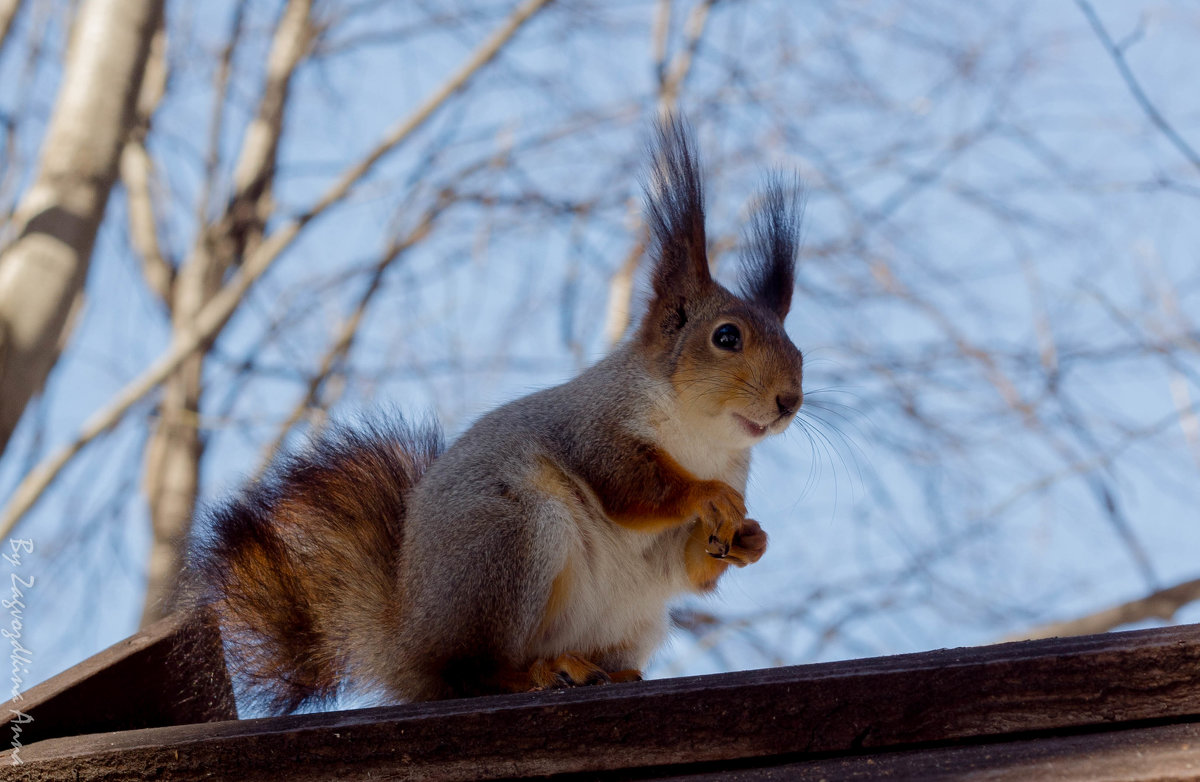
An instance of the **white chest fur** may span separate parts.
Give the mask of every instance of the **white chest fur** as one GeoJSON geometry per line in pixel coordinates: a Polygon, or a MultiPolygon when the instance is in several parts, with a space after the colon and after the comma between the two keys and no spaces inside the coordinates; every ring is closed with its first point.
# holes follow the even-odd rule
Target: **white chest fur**
{"type": "Polygon", "coordinates": [[[564,596],[564,606],[540,640],[538,654],[549,655],[566,649],[589,652],[614,651],[630,667],[643,667],[651,653],[665,638],[668,601],[688,587],[680,558],[669,554],[668,550],[681,548],[678,530],[650,534],[620,527],[607,520],[590,517],[576,527],[576,533],[569,541],[570,553],[564,582],[557,585],[564,596]]]}
{"type": "MultiPolygon", "coordinates": [[[[723,481],[744,493],[748,473],[749,450],[742,445],[729,443],[728,426],[701,415],[688,415],[686,411],[676,410],[673,402],[667,402],[660,405],[653,418],[643,425],[648,436],[690,473],[700,479],[723,481]]],[[[659,399],[671,399],[670,394],[661,394],[659,399]]]]}
{"type": "MultiPolygon", "coordinates": [[[[567,650],[600,655],[615,649],[619,667],[643,667],[651,653],[665,640],[668,601],[693,587],[682,554],[690,530],[687,524],[654,534],[622,526],[605,517],[598,499],[592,496],[590,502],[558,504],[545,517],[550,537],[556,539],[564,556],[553,564],[556,574],[553,620],[535,636],[531,657],[554,656],[567,650]]],[[[730,444],[726,427],[698,416],[685,416],[669,403],[653,411],[646,420],[631,422],[636,434],[663,449],[688,472],[701,480],[721,480],[744,493],[750,455],[744,443],[730,444]]],[[[650,398],[670,399],[664,388],[650,398]]],[[[590,491],[581,483],[580,493],[590,495],[590,491]]]]}

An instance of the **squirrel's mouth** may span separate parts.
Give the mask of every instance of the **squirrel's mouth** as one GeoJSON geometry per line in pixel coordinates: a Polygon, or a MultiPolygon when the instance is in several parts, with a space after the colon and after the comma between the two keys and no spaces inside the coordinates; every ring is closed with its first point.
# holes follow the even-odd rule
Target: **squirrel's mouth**
{"type": "Polygon", "coordinates": [[[733,413],[733,417],[738,420],[747,433],[754,437],[760,437],[766,434],[769,425],[760,425],[748,418],[737,413],[733,413]]]}

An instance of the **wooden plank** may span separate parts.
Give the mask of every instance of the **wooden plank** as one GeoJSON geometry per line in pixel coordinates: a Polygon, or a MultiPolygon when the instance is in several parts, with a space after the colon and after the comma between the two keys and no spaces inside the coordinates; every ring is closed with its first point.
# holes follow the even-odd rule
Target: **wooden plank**
{"type": "Polygon", "coordinates": [[[185,780],[208,778],[214,771],[245,780],[388,779],[465,780],[628,769],[773,757],[800,758],[936,742],[985,740],[1039,731],[1067,734],[1139,721],[1200,718],[1200,626],[1010,644],[710,676],[320,714],[151,729],[49,740],[23,749],[22,777],[37,780],[138,778],[149,775],[185,780]]]}
{"type": "MultiPolygon", "coordinates": [[[[235,719],[237,715],[218,630],[210,611],[204,610],[187,615],[179,614],[168,617],[21,694],[20,698],[0,704],[0,714],[11,720],[17,712],[32,717],[32,721],[19,723],[19,741],[25,745],[46,739],[83,734],[235,719]]],[[[13,739],[11,721],[4,738],[13,739]]]]}
{"type": "Polygon", "coordinates": [[[649,770],[653,776],[637,775],[589,776],[591,780],[656,779],[666,782],[774,782],[780,780],[846,782],[881,779],[918,782],[957,780],[964,782],[1027,782],[1031,780],[1053,780],[1057,782],[1097,782],[1101,780],[1121,780],[1127,782],[1168,782],[1200,779],[1200,724],[1182,724],[1020,740],[869,754],[759,767],[677,774],[669,770],[649,770]]]}

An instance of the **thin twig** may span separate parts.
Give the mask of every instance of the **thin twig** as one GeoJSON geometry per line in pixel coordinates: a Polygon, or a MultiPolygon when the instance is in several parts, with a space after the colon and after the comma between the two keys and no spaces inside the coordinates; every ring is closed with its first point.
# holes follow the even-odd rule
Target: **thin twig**
{"type": "Polygon", "coordinates": [[[1145,114],[1175,148],[1196,168],[1200,171],[1200,154],[1190,146],[1165,118],[1146,94],[1141,85],[1127,63],[1123,47],[1116,44],[1111,37],[1088,0],[1076,0],[1076,3],[1103,44],[1118,70],[1127,87],[1145,114]]]}
{"type": "Polygon", "coordinates": [[[196,202],[196,225],[203,225],[207,222],[212,206],[212,196],[217,187],[217,179],[220,172],[221,150],[221,134],[224,123],[225,110],[228,100],[232,62],[243,33],[247,0],[240,0],[234,9],[229,36],[222,50],[214,74],[212,114],[209,126],[204,180],[200,196],[196,202]]]}
{"type": "Polygon", "coordinates": [[[1200,579],[1194,579],[1173,586],[1155,591],[1141,598],[1119,604],[1095,613],[1071,620],[1043,625],[1011,636],[1004,640],[1011,641],[1094,634],[1106,632],[1127,625],[1151,619],[1157,619],[1169,622],[1181,608],[1200,599],[1200,579]]]}
{"type": "Polygon", "coordinates": [[[0,538],[8,537],[72,458],[94,439],[116,426],[135,403],[165,380],[185,359],[208,342],[232,316],[253,284],[291,244],[309,222],[347,197],[355,186],[381,158],[424,124],[450,97],[463,88],[478,71],[490,62],[533,15],[553,0],[525,0],[494,34],[488,38],[447,81],[411,115],[392,130],[364,159],[347,171],[312,207],[268,236],[245,261],[233,278],[204,306],[190,326],[177,330],[167,350],[137,377],[126,385],[109,403],[85,422],[75,440],[42,462],[20,482],[0,519],[0,538]]]}
{"type": "Polygon", "coordinates": [[[436,220],[453,200],[449,193],[443,193],[427,211],[418,224],[402,238],[394,240],[376,264],[366,287],[353,310],[342,323],[336,336],[321,359],[318,369],[308,380],[304,394],[280,427],[274,440],[264,452],[258,470],[259,476],[263,473],[296,425],[317,400],[322,388],[343,358],[350,350],[358,333],[361,322],[371,301],[380,288],[386,272],[404,252],[428,236],[436,220]]]}
{"type": "MultiPolygon", "coordinates": [[[[667,63],[667,54],[671,5],[670,0],[662,0],[656,15],[653,42],[655,69],[658,81],[658,112],[664,116],[676,110],[682,87],[692,67],[695,55],[706,29],[710,10],[717,0],[708,0],[694,7],[685,22],[685,39],[683,48],[667,63]]],[[[606,310],[604,331],[608,345],[616,344],[624,334],[630,322],[634,289],[633,282],[646,246],[647,238],[645,224],[635,215],[633,231],[636,238],[625,258],[610,280],[606,310]]]]}
{"type": "Polygon", "coordinates": [[[151,189],[153,174],[153,162],[145,145],[152,118],[164,94],[167,80],[166,35],[165,26],[160,26],[153,39],[137,105],[137,115],[133,129],[122,150],[119,171],[126,190],[130,236],[131,242],[142,261],[143,275],[147,284],[163,303],[170,306],[176,268],[163,254],[158,236],[158,226],[151,189]]]}

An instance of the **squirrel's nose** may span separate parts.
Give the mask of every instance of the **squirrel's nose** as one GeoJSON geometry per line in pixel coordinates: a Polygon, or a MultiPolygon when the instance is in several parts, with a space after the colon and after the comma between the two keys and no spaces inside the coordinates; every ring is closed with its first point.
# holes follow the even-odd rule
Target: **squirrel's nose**
{"type": "Polygon", "coordinates": [[[789,393],[777,395],[776,401],[779,412],[781,416],[787,416],[795,413],[799,406],[800,402],[800,395],[796,393],[789,393]]]}

